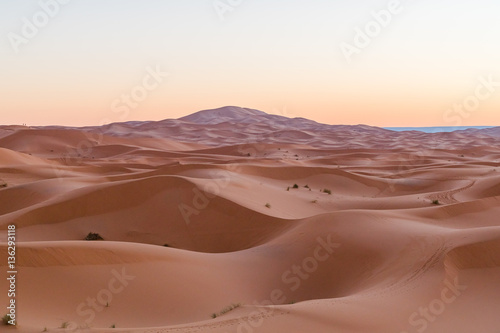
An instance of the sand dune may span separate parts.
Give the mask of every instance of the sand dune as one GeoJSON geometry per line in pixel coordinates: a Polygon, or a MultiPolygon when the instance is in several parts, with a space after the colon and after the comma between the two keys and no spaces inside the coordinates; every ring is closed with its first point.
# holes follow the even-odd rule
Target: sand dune
{"type": "MultiPolygon", "coordinates": [[[[97,332],[320,332],[395,333],[431,332],[440,333],[498,333],[500,258],[500,140],[497,129],[459,131],[450,133],[395,132],[368,126],[323,125],[303,118],[290,119],[250,109],[231,107],[204,111],[179,119],[156,122],[133,122],[81,128],[0,126],[0,265],[7,272],[7,225],[16,224],[17,250],[17,332],[78,330],[97,332]],[[83,241],[89,232],[98,233],[103,241],[83,241]]],[[[0,301],[6,307],[8,284],[6,279],[0,280],[0,301]]]]}

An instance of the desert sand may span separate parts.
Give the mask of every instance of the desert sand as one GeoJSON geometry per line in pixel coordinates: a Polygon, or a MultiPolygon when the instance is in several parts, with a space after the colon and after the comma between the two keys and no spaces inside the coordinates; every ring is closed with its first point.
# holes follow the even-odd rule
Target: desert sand
{"type": "MultiPolygon", "coordinates": [[[[86,331],[99,332],[172,332],[247,333],[251,332],[448,333],[500,333],[500,128],[429,134],[416,131],[396,132],[369,126],[331,126],[300,118],[291,119],[250,109],[229,107],[204,111],[179,119],[154,122],[131,122],[84,128],[0,126],[0,193],[0,267],[7,272],[7,225],[16,225],[17,249],[16,328],[0,327],[1,331],[36,332],[86,331]],[[88,233],[98,233],[104,240],[84,241],[88,233]]],[[[0,279],[0,303],[6,313],[8,284],[6,278],[0,279]]]]}

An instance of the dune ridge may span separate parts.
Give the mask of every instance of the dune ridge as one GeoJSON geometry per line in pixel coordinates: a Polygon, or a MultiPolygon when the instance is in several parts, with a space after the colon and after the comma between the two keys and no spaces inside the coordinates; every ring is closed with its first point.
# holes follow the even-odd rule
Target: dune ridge
{"type": "MultiPolygon", "coordinates": [[[[18,280],[18,332],[64,331],[60,328],[95,332],[354,332],[359,333],[468,332],[497,333],[500,322],[498,318],[500,265],[500,136],[498,128],[464,130],[448,133],[396,132],[364,125],[353,126],[320,124],[304,118],[292,119],[246,108],[227,107],[157,122],[127,122],[84,128],[0,126],[0,189],[0,267],[7,269],[7,225],[16,224],[18,280]],[[99,234],[104,241],[84,241],[90,232],[99,234]]],[[[0,292],[0,304],[7,305],[7,292],[0,292]]],[[[7,280],[0,280],[0,290],[8,290],[7,280]]]]}

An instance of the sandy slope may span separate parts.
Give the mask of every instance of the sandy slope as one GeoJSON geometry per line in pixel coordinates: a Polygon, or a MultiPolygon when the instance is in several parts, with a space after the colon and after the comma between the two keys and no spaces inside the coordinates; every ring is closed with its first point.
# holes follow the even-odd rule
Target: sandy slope
{"type": "MultiPolygon", "coordinates": [[[[428,135],[417,132],[396,133],[366,126],[328,126],[301,119],[289,120],[248,109],[229,108],[156,123],[125,123],[85,129],[0,127],[0,184],[7,183],[0,190],[0,264],[6,272],[6,229],[9,224],[17,225],[17,308],[19,332],[64,331],[58,328],[67,321],[69,330],[78,329],[99,332],[374,332],[499,333],[500,277],[500,152],[497,131],[469,131],[428,135]],[[89,232],[98,232],[105,241],[82,241],[89,232]],[[222,310],[233,303],[241,306],[221,315],[222,310]]],[[[0,279],[0,304],[7,306],[7,280],[0,279]]]]}

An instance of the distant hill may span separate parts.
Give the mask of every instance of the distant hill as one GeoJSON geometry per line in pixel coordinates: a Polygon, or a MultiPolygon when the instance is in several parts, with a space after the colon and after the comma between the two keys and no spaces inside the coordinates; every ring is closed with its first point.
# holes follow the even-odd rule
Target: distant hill
{"type": "MultiPolygon", "coordinates": [[[[495,144],[500,135],[500,128],[473,129],[461,130],[450,132],[427,133],[415,130],[409,131],[399,131],[364,125],[331,125],[319,123],[305,118],[292,118],[266,113],[258,110],[233,106],[227,106],[220,108],[200,111],[178,119],[169,119],[158,121],[133,121],[81,128],[84,132],[93,132],[112,137],[126,137],[161,138],[177,142],[193,143],[209,146],[223,146],[240,144],[261,143],[278,144],[283,143],[290,144],[305,145],[317,148],[341,148],[350,149],[362,147],[368,147],[377,149],[398,148],[419,145],[425,148],[434,149],[445,146],[446,142],[452,141],[455,146],[466,144],[477,146],[486,146],[495,144]]],[[[37,127],[41,129],[61,129],[62,127],[52,126],[50,127],[37,127]]]]}

